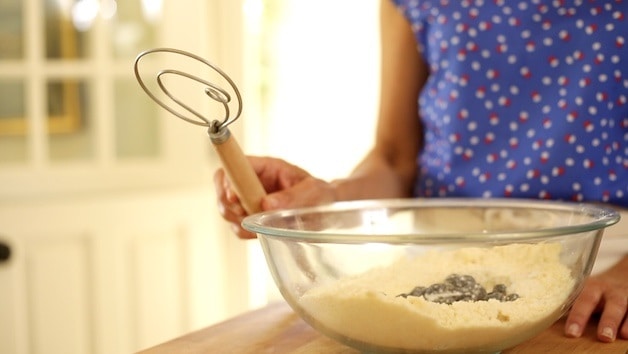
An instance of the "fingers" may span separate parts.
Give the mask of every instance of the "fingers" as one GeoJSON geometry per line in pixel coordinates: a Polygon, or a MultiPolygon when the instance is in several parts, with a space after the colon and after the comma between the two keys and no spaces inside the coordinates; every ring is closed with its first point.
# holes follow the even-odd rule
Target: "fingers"
{"type": "Polygon", "coordinates": [[[232,190],[228,179],[222,169],[218,169],[214,175],[214,183],[218,204],[219,212],[227,221],[234,222],[238,221],[246,214],[238,199],[237,195],[232,190]]]}
{"type": "Polygon", "coordinates": [[[588,278],[581,293],[575,301],[570,311],[566,321],[565,330],[565,334],[569,337],[580,337],[588,321],[602,299],[603,292],[602,285],[588,278]]]}
{"type": "Polygon", "coordinates": [[[222,169],[218,169],[214,175],[214,183],[217,199],[218,208],[219,212],[224,219],[231,224],[232,232],[242,239],[251,239],[256,237],[256,235],[242,228],[241,223],[245,216],[247,215],[238,198],[231,188],[229,181],[222,169]]]}
{"type": "Polygon", "coordinates": [[[600,279],[590,278],[585,283],[584,289],[574,303],[566,321],[565,328],[565,334],[570,337],[580,337],[584,330],[593,313],[601,311],[601,315],[597,327],[597,340],[604,342],[612,342],[618,338],[628,339],[628,321],[626,318],[628,310],[628,292],[626,288],[600,279]]]}
{"type": "Polygon", "coordinates": [[[254,239],[258,236],[256,234],[246,230],[239,225],[232,224],[232,230],[234,234],[236,234],[237,237],[241,239],[254,239]]]}
{"type": "MultiPolygon", "coordinates": [[[[329,183],[313,177],[306,171],[281,159],[258,157],[249,157],[250,162],[268,194],[261,201],[262,210],[266,211],[284,208],[292,208],[316,205],[333,201],[335,196],[333,189],[329,183]]],[[[233,231],[241,238],[254,238],[255,235],[241,228],[240,224],[247,214],[233,190],[223,168],[214,173],[214,182],[219,210],[223,218],[232,224],[233,231]]]]}
{"type": "Polygon", "coordinates": [[[618,332],[618,337],[624,339],[624,340],[628,340],[628,313],[624,319],[623,325],[621,327],[618,332]]]}
{"type": "Polygon", "coordinates": [[[623,323],[623,331],[620,335],[625,338],[625,334],[627,325],[624,321],[628,305],[628,295],[619,290],[609,290],[605,296],[605,306],[599,321],[597,335],[599,340],[605,342],[611,342],[616,339],[618,332],[622,327],[622,321],[623,323]]]}

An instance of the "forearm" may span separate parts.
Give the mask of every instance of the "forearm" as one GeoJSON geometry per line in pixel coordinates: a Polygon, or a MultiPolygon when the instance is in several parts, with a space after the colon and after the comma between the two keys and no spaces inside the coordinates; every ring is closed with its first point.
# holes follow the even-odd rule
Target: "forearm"
{"type": "Polygon", "coordinates": [[[417,157],[422,146],[423,132],[418,113],[417,97],[428,77],[429,69],[417,49],[413,31],[408,22],[390,0],[382,0],[380,13],[381,19],[381,45],[382,51],[381,82],[379,116],[374,147],[347,178],[332,182],[336,200],[343,200],[411,197],[417,172],[417,157]]]}
{"type": "Polygon", "coordinates": [[[387,160],[381,156],[374,150],[366,156],[364,160],[356,167],[349,177],[333,181],[332,185],[335,191],[336,200],[339,201],[362,199],[400,198],[411,197],[416,167],[415,165],[408,166],[396,165],[391,161],[387,160]]]}

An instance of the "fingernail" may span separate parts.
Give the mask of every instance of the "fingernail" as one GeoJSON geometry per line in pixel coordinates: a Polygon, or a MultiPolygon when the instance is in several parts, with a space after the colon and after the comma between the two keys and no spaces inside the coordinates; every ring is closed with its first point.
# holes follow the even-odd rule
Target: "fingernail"
{"type": "Polygon", "coordinates": [[[574,337],[579,337],[580,335],[580,327],[578,324],[574,323],[570,325],[569,324],[567,331],[567,335],[574,337]]]}
{"type": "Polygon", "coordinates": [[[602,329],[601,334],[602,336],[611,340],[614,340],[614,332],[610,327],[606,327],[602,329]]]}

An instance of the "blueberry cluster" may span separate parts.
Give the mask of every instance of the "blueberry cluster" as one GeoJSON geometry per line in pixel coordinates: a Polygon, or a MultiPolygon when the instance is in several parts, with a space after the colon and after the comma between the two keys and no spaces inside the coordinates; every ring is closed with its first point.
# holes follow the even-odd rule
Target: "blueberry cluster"
{"type": "Polygon", "coordinates": [[[408,293],[399,294],[398,296],[406,298],[409,296],[424,297],[426,300],[438,303],[451,304],[458,301],[487,301],[490,299],[495,299],[502,302],[513,301],[519,298],[519,295],[515,293],[508,294],[507,287],[503,284],[498,284],[493,287],[492,291],[489,292],[482,286],[470,275],[450,274],[443,283],[439,283],[433,284],[427,287],[418,286],[408,293]]]}

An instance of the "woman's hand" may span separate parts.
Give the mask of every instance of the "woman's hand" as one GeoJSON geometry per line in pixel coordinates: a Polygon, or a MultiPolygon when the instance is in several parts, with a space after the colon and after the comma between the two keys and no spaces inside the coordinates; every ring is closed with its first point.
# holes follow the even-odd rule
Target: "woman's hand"
{"type": "Polygon", "coordinates": [[[628,321],[626,317],[628,312],[628,254],[617,264],[610,269],[598,275],[591,277],[585,281],[584,289],[574,303],[566,321],[565,332],[568,337],[580,337],[586,324],[594,313],[601,313],[597,331],[597,339],[603,342],[612,342],[617,338],[628,339],[628,321]]]}
{"type": "MultiPolygon", "coordinates": [[[[261,200],[261,209],[265,211],[277,209],[311,206],[335,201],[334,189],[331,184],[313,177],[306,171],[281,159],[266,157],[247,157],[268,194],[261,200]]],[[[230,182],[223,169],[219,169],[214,175],[214,181],[220,214],[230,223],[233,230],[240,238],[256,238],[254,234],[243,229],[240,224],[243,218],[247,215],[237,196],[231,187],[230,182]]]]}

